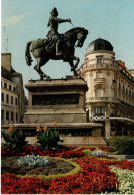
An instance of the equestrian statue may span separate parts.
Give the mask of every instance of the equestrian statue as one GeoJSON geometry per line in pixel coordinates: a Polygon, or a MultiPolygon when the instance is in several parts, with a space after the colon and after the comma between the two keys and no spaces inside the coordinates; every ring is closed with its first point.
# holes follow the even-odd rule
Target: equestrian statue
{"type": "Polygon", "coordinates": [[[48,22],[48,27],[50,27],[50,29],[47,34],[46,39],[40,39],[28,42],[26,46],[25,56],[26,60],[28,66],[30,66],[32,62],[33,61],[31,57],[30,52],[31,51],[33,55],[37,60],[37,64],[34,68],[38,73],[40,75],[40,79],[43,80],[44,78],[49,79],[47,78],[51,78],[45,74],[41,69],[41,66],[45,65],[49,60],[49,59],[56,60],[62,60],[65,62],[69,62],[69,63],[71,67],[71,71],[73,71],[75,77],[78,76],[76,69],[78,65],[80,60],[78,57],[74,56],[75,48],[76,47],[82,47],[89,31],[85,29],[80,27],[73,28],[65,33],[63,34],[59,34],[58,31],[58,24],[65,22],[68,22],[72,24],[71,20],[69,19],[61,19],[56,16],[58,16],[58,12],[56,8],[54,8],[50,13],[51,15],[48,22]],[[73,60],[77,61],[74,65],[73,60]],[[76,43],[77,41],[77,45],[75,45],[76,43]]]}

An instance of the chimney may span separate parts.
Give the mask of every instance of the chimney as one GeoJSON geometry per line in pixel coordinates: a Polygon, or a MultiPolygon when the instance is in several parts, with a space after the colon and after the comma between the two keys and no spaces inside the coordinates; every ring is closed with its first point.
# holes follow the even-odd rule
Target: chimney
{"type": "Polygon", "coordinates": [[[125,62],[121,61],[122,60],[117,60],[117,61],[120,65],[121,66],[124,68],[125,68],[125,62]]]}
{"type": "Polygon", "coordinates": [[[3,67],[10,72],[11,72],[11,53],[2,53],[1,56],[1,66],[3,67]]]}

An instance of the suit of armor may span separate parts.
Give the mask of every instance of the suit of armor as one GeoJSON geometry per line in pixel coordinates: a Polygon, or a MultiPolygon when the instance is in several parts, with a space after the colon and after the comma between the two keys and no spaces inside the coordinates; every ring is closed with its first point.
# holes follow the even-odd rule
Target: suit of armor
{"type": "Polygon", "coordinates": [[[61,50],[62,40],[59,33],[58,32],[58,27],[59,23],[67,22],[71,22],[71,20],[69,19],[63,19],[57,18],[58,14],[57,9],[55,8],[51,11],[51,15],[48,22],[48,28],[50,25],[50,30],[48,32],[47,36],[48,40],[50,38],[55,41],[56,41],[56,55],[59,56],[63,56],[63,52],[61,50]]]}

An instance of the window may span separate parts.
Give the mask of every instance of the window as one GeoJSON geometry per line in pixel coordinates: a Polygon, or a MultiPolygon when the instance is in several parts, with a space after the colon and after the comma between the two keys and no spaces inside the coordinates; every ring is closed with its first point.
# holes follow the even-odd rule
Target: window
{"type": "Polygon", "coordinates": [[[113,76],[113,84],[117,83],[116,82],[115,78],[115,74],[113,72],[112,78],[113,76]]]}
{"type": "Polygon", "coordinates": [[[96,72],[96,78],[103,78],[103,73],[101,72],[96,72]]]}
{"type": "Polygon", "coordinates": [[[14,118],[14,114],[15,113],[11,112],[11,119],[13,122],[14,118]]]}
{"type": "Polygon", "coordinates": [[[96,59],[97,64],[102,64],[103,62],[103,56],[97,56],[96,59]]]}
{"type": "Polygon", "coordinates": [[[2,102],[4,102],[4,93],[1,94],[2,98],[2,102]]]}
{"type": "Polygon", "coordinates": [[[94,108],[94,115],[97,116],[104,116],[105,114],[105,107],[99,106],[98,106],[94,108]]]}
{"type": "Polygon", "coordinates": [[[13,87],[13,91],[15,92],[15,87],[13,87]]]}
{"type": "Polygon", "coordinates": [[[9,120],[9,111],[6,111],[6,120],[9,120]]]}
{"type": "Polygon", "coordinates": [[[16,107],[18,104],[18,100],[19,99],[15,98],[15,103],[16,107]]]}
{"type": "Polygon", "coordinates": [[[4,83],[4,87],[7,88],[7,83],[4,83]]]}
{"type": "Polygon", "coordinates": [[[6,95],[6,103],[9,103],[9,95],[6,95]]]}
{"type": "Polygon", "coordinates": [[[9,86],[9,90],[11,90],[12,89],[10,84],[9,86]]]}
{"type": "Polygon", "coordinates": [[[1,120],[4,120],[4,110],[2,110],[1,113],[1,120]]]}
{"type": "Polygon", "coordinates": [[[4,87],[7,88],[7,83],[4,83],[4,87]]]}
{"type": "Polygon", "coordinates": [[[97,88],[96,91],[95,96],[96,94],[96,98],[101,97],[103,97],[103,89],[101,88],[97,88]]]}
{"type": "Polygon", "coordinates": [[[16,123],[18,120],[18,113],[16,113],[16,123]]]}
{"type": "Polygon", "coordinates": [[[13,104],[13,96],[11,96],[11,104],[13,104]]]}

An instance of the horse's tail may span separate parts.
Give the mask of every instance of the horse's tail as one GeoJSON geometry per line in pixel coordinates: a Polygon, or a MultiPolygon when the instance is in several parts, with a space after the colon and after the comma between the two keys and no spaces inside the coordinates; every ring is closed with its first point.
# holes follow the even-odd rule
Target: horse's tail
{"type": "Polygon", "coordinates": [[[33,61],[30,54],[30,49],[29,49],[32,42],[33,41],[31,41],[27,43],[25,53],[25,57],[27,65],[29,66],[33,63],[30,63],[33,61]]]}

